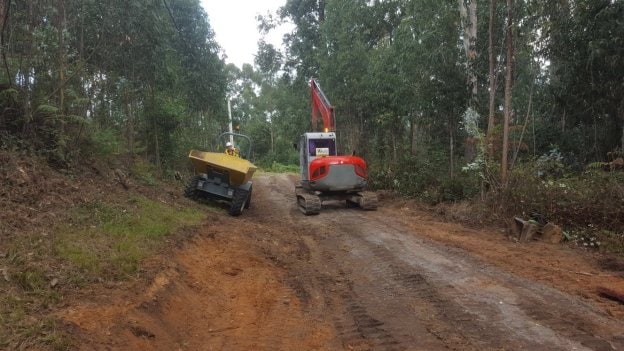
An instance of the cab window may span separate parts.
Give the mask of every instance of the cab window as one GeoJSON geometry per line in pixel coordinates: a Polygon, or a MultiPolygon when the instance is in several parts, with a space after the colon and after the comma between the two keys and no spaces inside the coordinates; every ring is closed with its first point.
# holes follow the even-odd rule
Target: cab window
{"type": "Polygon", "coordinates": [[[309,156],[313,157],[330,156],[335,156],[336,154],[335,139],[310,139],[308,144],[309,156]]]}

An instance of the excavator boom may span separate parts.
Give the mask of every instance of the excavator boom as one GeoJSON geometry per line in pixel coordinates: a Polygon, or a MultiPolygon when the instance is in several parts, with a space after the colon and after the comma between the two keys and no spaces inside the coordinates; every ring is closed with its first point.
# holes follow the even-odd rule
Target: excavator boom
{"type": "Polygon", "coordinates": [[[334,107],[333,107],[323,92],[318,83],[313,77],[310,81],[312,112],[312,130],[316,132],[318,121],[318,115],[320,112],[323,122],[323,132],[331,132],[335,131],[334,107]]]}

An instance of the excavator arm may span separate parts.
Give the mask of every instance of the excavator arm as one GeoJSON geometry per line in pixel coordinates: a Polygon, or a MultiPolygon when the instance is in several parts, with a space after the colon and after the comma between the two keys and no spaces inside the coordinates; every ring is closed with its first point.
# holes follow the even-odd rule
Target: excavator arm
{"type": "Polygon", "coordinates": [[[321,89],[317,81],[313,77],[310,81],[312,108],[312,130],[316,132],[318,121],[318,115],[320,112],[323,122],[323,132],[331,132],[335,131],[334,107],[333,107],[321,89]]]}

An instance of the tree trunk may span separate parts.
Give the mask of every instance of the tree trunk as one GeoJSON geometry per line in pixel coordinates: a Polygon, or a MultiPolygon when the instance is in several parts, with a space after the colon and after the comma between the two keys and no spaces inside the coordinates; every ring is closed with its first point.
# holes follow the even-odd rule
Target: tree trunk
{"type": "Polygon", "coordinates": [[[491,145],[495,124],[495,102],[496,90],[495,73],[496,59],[494,53],[493,41],[494,25],[494,20],[496,13],[496,4],[497,0],[490,0],[489,12],[490,12],[488,35],[489,75],[488,73],[489,85],[489,104],[488,127],[487,131],[488,147],[488,154],[491,156],[493,152],[491,145]]]}
{"type": "Polygon", "coordinates": [[[66,16],[64,2],[64,0],[58,0],[59,21],[58,26],[58,32],[59,50],[58,54],[59,76],[59,90],[59,110],[61,114],[65,114],[64,108],[65,106],[64,86],[65,76],[65,56],[64,47],[65,45],[64,36],[66,16]]]}
{"type": "MultiPolygon", "coordinates": [[[[0,52],[4,65],[7,77],[6,78],[9,86],[12,86],[13,82],[12,76],[9,69],[8,61],[6,55],[4,35],[8,21],[11,2],[10,0],[0,0],[0,52]]],[[[30,2],[28,6],[31,6],[30,2]]]]}
{"type": "Polygon", "coordinates": [[[33,54],[33,40],[34,24],[33,26],[34,18],[34,11],[33,0],[28,0],[28,17],[26,26],[27,30],[27,38],[28,38],[26,46],[26,58],[25,69],[21,70],[24,77],[24,88],[26,98],[24,105],[24,122],[22,128],[22,134],[26,134],[27,127],[32,119],[32,101],[33,89],[31,86],[31,62],[33,54]]]}
{"type": "Polygon", "coordinates": [[[158,121],[154,115],[156,110],[156,105],[154,84],[150,84],[150,93],[151,97],[150,106],[150,112],[152,120],[153,127],[154,147],[154,154],[156,166],[158,171],[159,175],[161,174],[161,162],[159,145],[158,130],[158,121]]]}
{"type": "Polygon", "coordinates": [[[620,119],[622,123],[622,127],[621,146],[621,150],[624,154],[624,97],[621,101],[620,105],[619,110],[620,119]]]}
{"type": "Polygon", "coordinates": [[[477,99],[477,77],[474,65],[477,54],[476,48],[477,32],[477,0],[469,0],[468,8],[466,5],[465,0],[458,0],[458,4],[463,34],[463,39],[464,49],[466,53],[467,61],[468,86],[471,93],[470,102],[470,106],[475,106],[477,99]]]}
{"type": "Polygon", "coordinates": [[[157,125],[155,120],[154,122],[154,137],[155,157],[155,162],[159,173],[160,175],[161,167],[160,152],[159,147],[159,143],[157,125]]]}
{"type": "Polygon", "coordinates": [[[270,134],[271,150],[271,154],[274,155],[275,155],[274,138],[274,130],[272,121],[271,120],[270,127],[270,134]]]}
{"type": "Polygon", "coordinates": [[[450,178],[454,180],[454,138],[453,127],[449,127],[449,132],[450,152],[450,178]]]}
{"type": "Polygon", "coordinates": [[[527,112],[519,140],[514,151],[514,155],[513,155],[510,167],[510,169],[513,169],[517,158],[519,153],[520,148],[522,144],[525,133],[531,113],[532,103],[533,90],[533,86],[532,84],[530,91],[527,112]]]}
{"type": "Polygon", "coordinates": [[[505,87],[504,108],[503,142],[502,149],[501,174],[502,186],[506,187],[508,179],[508,149],[509,127],[511,115],[512,91],[512,72],[514,56],[513,39],[513,35],[512,31],[513,25],[513,0],[507,0],[507,21],[508,23],[506,31],[506,44],[507,48],[506,65],[505,87]]]}
{"type": "Polygon", "coordinates": [[[398,159],[397,150],[397,142],[396,144],[397,137],[392,131],[391,134],[390,132],[391,136],[392,156],[392,163],[393,165],[397,165],[397,157],[398,159]]]}
{"type": "Polygon", "coordinates": [[[80,1],[80,31],[79,50],[79,54],[81,61],[84,61],[84,31],[85,33],[84,26],[84,1],[80,1]]]}
{"type": "MultiPolygon", "coordinates": [[[[3,38],[5,21],[5,14],[8,7],[6,5],[6,0],[0,0],[0,29],[2,29],[2,40],[3,38]]],[[[0,49],[3,49],[3,47],[0,47],[0,49]]]]}
{"type": "Polygon", "coordinates": [[[325,0],[319,0],[318,4],[318,8],[319,14],[318,12],[319,18],[319,22],[324,22],[325,18],[325,0]]]}
{"type": "Polygon", "coordinates": [[[127,149],[128,147],[127,160],[128,166],[132,167],[134,159],[135,148],[134,146],[135,142],[134,137],[134,123],[135,125],[134,116],[133,102],[130,98],[123,104],[126,108],[127,120],[126,132],[127,138],[127,149]]]}
{"type": "Polygon", "coordinates": [[[417,132],[415,123],[414,118],[410,118],[410,124],[409,122],[410,128],[410,152],[412,156],[415,156],[417,153],[416,134],[417,132]]]}

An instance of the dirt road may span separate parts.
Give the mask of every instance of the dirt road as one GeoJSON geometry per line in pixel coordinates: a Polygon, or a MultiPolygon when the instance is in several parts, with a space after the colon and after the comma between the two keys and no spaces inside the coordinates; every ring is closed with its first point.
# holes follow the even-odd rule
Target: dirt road
{"type": "Polygon", "coordinates": [[[204,227],[172,252],[147,262],[146,279],[122,286],[97,286],[75,298],[61,314],[79,340],[81,349],[196,350],[624,350],[624,307],[595,295],[595,285],[624,278],[604,270],[588,258],[568,248],[538,243],[520,245],[508,240],[499,232],[480,232],[457,225],[440,222],[421,211],[385,200],[378,211],[368,212],[347,208],[342,204],[327,204],[319,216],[305,217],[297,210],[293,194],[295,176],[264,174],[256,178],[252,208],[237,219],[213,213],[204,227]]]}

